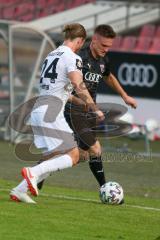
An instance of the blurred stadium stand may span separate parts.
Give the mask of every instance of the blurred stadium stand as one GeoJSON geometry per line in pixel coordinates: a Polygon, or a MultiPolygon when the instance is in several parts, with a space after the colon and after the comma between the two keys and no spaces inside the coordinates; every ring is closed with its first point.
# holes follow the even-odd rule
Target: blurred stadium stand
{"type": "Polygon", "coordinates": [[[138,37],[136,47],[135,45],[134,52],[148,52],[150,45],[151,47],[152,38],[150,37],[138,37]]]}
{"type": "Polygon", "coordinates": [[[136,45],[137,39],[135,36],[125,36],[122,41],[122,43],[120,47],[120,51],[129,51],[129,52],[133,50],[134,49],[136,45]]]}
{"type": "Polygon", "coordinates": [[[152,24],[145,24],[141,29],[140,35],[138,36],[143,37],[147,37],[154,36],[155,32],[156,26],[152,24]]]}
{"type": "Polygon", "coordinates": [[[148,51],[148,53],[155,54],[160,54],[160,38],[154,38],[152,43],[148,51]]]}
{"type": "Polygon", "coordinates": [[[160,54],[160,25],[155,24],[151,23],[153,24],[146,24],[132,33],[133,34],[135,33],[135,35],[130,36],[132,35],[127,35],[127,33],[123,34],[123,33],[118,35],[115,39],[112,46],[112,51],[118,51],[133,52],[137,52],[153,54],[160,54]]]}
{"type": "Polygon", "coordinates": [[[9,1],[0,0],[0,19],[16,20],[21,21],[31,21],[31,20],[43,17],[60,12],[64,11],[68,9],[74,8],[87,3],[92,2],[96,2],[93,0],[65,0],[60,0],[62,1],[54,0],[39,0],[35,1],[31,0],[7,0],[9,1]]]}
{"type": "Polygon", "coordinates": [[[113,51],[117,50],[117,51],[121,49],[122,41],[123,41],[123,37],[121,36],[117,36],[114,40],[112,46],[110,50],[113,51]]]}

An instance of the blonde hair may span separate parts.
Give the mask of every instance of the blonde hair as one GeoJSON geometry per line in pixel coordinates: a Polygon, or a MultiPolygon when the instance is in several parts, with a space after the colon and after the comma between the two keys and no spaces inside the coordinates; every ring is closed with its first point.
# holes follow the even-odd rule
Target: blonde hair
{"type": "Polygon", "coordinates": [[[81,24],[77,23],[72,23],[74,24],[69,24],[65,25],[63,31],[65,34],[64,38],[66,39],[70,39],[72,40],[78,37],[80,37],[84,39],[86,38],[86,31],[85,29],[81,24]]]}

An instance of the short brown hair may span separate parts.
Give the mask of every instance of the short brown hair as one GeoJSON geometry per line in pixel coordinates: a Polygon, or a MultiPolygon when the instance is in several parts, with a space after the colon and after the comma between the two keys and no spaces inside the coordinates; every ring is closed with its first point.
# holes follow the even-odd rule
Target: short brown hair
{"type": "Polygon", "coordinates": [[[70,39],[72,40],[78,37],[82,37],[84,40],[86,37],[86,31],[85,29],[81,24],[77,23],[72,23],[74,24],[69,24],[65,25],[63,31],[65,34],[65,39],[70,39]]]}
{"type": "Polygon", "coordinates": [[[95,28],[94,33],[96,33],[104,37],[109,38],[115,38],[116,36],[116,34],[113,29],[110,25],[102,24],[103,25],[99,25],[95,28]]]}

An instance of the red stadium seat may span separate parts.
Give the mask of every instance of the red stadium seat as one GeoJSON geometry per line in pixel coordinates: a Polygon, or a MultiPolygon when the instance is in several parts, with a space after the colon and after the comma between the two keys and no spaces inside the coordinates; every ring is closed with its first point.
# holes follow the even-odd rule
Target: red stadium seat
{"type": "Polygon", "coordinates": [[[15,9],[15,13],[17,16],[22,15],[26,13],[28,13],[28,11],[33,11],[35,8],[33,4],[31,3],[23,3],[18,5],[17,5],[15,9]]]}
{"type": "Polygon", "coordinates": [[[95,3],[97,1],[95,0],[85,0],[85,3],[95,3]]]}
{"type": "Polygon", "coordinates": [[[4,8],[2,14],[3,14],[3,18],[6,19],[10,19],[8,20],[13,19],[14,19],[15,15],[15,10],[12,6],[12,8],[8,7],[6,8],[4,8]]]}
{"type": "Polygon", "coordinates": [[[83,4],[83,1],[81,0],[75,0],[71,2],[70,3],[69,8],[74,8],[79,6],[83,4]]]}
{"type": "Polygon", "coordinates": [[[29,13],[24,15],[20,17],[20,20],[25,22],[33,20],[35,16],[33,12],[31,13],[29,13]]]}
{"type": "Polygon", "coordinates": [[[72,1],[66,1],[66,6],[68,9],[80,6],[81,5],[89,3],[93,3],[96,1],[94,0],[76,0],[72,1]]]}
{"type": "Polygon", "coordinates": [[[44,9],[41,9],[38,14],[37,16],[38,18],[45,17],[47,16],[48,10],[47,11],[44,7],[44,9]]]}
{"type": "Polygon", "coordinates": [[[67,1],[63,0],[59,1],[61,0],[46,0],[46,5],[47,7],[52,6],[57,7],[62,4],[65,5],[63,4],[67,4],[67,1]]]}
{"type": "Polygon", "coordinates": [[[11,4],[13,4],[17,1],[13,0],[6,0],[8,1],[4,0],[0,0],[0,6],[2,4],[7,6],[11,4]]]}
{"type": "Polygon", "coordinates": [[[122,51],[132,51],[135,47],[137,39],[135,36],[126,36],[125,38],[124,36],[120,49],[122,51]]]}
{"type": "Polygon", "coordinates": [[[113,44],[110,50],[112,51],[116,50],[120,50],[121,48],[122,38],[123,40],[122,36],[118,36],[114,39],[113,44]]]}
{"type": "Polygon", "coordinates": [[[148,52],[148,50],[151,44],[152,40],[152,38],[146,37],[140,37],[137,39],[137,43],[134,49],[132,50],[135,52],[148,52]]]}
{"type": "MultiPolygon", "coordinates": [[[[47,0],[46,3],[46,5],[53,5],[58,4],[56,2],[58,1],[54,0],[47,0]]],[[[59,2],[60,4],[60,1],[59,2]]]]}
{"type": "Polygon", "coordinates": [[[156,54],[160,54],[160,39],[159,38],[155,38],[152,43],[151,47],[149,48],[148,53],[156,54]]]}
{"type": "Polygon", "coordinates": [[[139,37],[150,37],[154,36],[156,27],[154,27],[156,26],[151,24],[148,24],[144,25],[141,29],[139,37]]]}
{"type": "Polygon", "coordinates": [[[155,36],[155,38],[160,38],[160,27],[159,25],[156,29],[155,36]]]}
{"type": "MultiPolygon", "coordinates": [[[[38,17],[45,17],[51,14],[53,14],[66,10],[66,5],[67,3],[63,1],[60,2],[59,0],[54,0],[56,1],[51,0],[50,1],[46,1],[46,5],[47,4],[45,8],[42,8],[39,10],[38,17]]],[[[68,9],[68,4],[67,7],[68,9]]]]}
{"type": "Polygon", "coordinates": [[[42,9],[46,7],[47,3],[46,0],[39,0],[37,3],[37,7],[39,8],[43,8],[42,9]]]}
{"type": "Polygon", "coordinates": [[[17,20],[27,21],[41,17],[43,17],[69,9],[91,2],[95,2],[95,0],[74,0],[69,1],[63,0],[41,0],[35,1],[31,0],[25,1],[27,0],[0,0],[1,11],[0,12],[0,18],[2,18],[12,20],[12,19],[17,20]]]}
{"type": "Polygon", "coordinates": [[[55,8],[56,12],[61,12],[65,10],[66,10],[66,6],[64,2],[61,2],[58,4],[57,5],[55,8]]]}

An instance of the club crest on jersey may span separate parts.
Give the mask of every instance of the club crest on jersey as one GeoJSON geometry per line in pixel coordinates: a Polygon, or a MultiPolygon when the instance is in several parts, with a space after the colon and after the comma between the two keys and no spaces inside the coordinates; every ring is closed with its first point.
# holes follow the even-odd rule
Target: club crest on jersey
{"type": "Polygon", "coordinates": [[[81,61],[78,59],[76,59],[76,65],[77,69],[82,70],[82,61],[81,61]]]}
{"type": "Polygon", "coordinates": [[[100,64],[100,68],[102,73],[104,73],[104,67],[105,69],[104,64],[100,64]]]}

